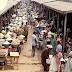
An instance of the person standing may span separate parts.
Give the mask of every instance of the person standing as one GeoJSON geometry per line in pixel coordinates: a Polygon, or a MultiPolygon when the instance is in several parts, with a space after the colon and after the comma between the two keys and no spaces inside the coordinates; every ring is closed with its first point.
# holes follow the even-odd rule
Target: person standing
{"type": "Polygon", "coordinates": [[[28,19],[28,25],[32,24],[30,23],[31,21],[31,16],[29,12],[27,17],[28,19]]]}
{"type": "Polygon", "coordinates": [[[54,54],[54,50],[56,43],[56,38],[55,40],[54,36],[53,34],[51,40],[51,44],[53,47],[52,51],[51,49],[51,54],[54,54]]]}
{"type": "Polygon", "coordinates": [[[28,34],[28,30],[25,30],[25,35],[24,33],[25,39],[26,42],[27,40],[28,34]]]}
{"type": "Polygon", "coordinates": [[[63,51],[62,50],[62,46],[60,42],[61,41],[57,41],[56,53],[57,52],[63,51]]]}
{"type": "Polygon", "coordinates": [[[37,32],[36,30],[37,37],[38,39],[40,32],[40,30],[38,26],[37,28],[37,32]]]}
{"type": "Polygon", "coordinates": [[[33,32],[32,39],[32,55],[34,58],[35,54],[35,50],[37,43],[37,39],[36,34],[37,33],[33,32]]]}
{"type": "Polygon", "coordinates": [[[49,71],[49,66],[46,62],[46,59],[49,59],[49,55],[52,48],[47,48],[43,49],[43,50],[41,54],[41,61],[44,68],[44,71],[47,71],[47,66],[49,71]]]}
{"type": "Polygon", "coordinates": [[[56,52],[55,50],[54,54],[51,59],[51,64],[50,65],[49,72],[60,72],[61,61],[60,63],[60,61],[62,57],[63,57],[61,52],[56,52]]]}

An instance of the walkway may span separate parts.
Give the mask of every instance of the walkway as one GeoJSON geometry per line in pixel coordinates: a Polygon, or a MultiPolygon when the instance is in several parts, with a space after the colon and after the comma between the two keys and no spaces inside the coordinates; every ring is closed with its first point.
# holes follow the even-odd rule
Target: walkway
{"type": "Polygon", "coordinates": [[[24,44],[24,48],[21,53],[19,60],[19,70],[23,70],[23,68],[25,72],[42,72],[43,70],[43,68],[41,64],[41,51],[40,50],[36,50],[36,54],[35,57],[32,57],[31,54],[31,50],[32,46],[31,45],[32,41],[30,40],[32,40],[31,36],[33,32],[32,33],[33,30],[29,27],[28,41],[24,44]]]}

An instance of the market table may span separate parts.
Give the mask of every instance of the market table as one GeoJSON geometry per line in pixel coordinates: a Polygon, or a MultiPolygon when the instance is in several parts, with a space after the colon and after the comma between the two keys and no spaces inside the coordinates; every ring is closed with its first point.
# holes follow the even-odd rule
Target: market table
{"type": "Polygon", "coordinates": [[[1,65],[0,66],[1,67],[3,68],[4,71],[4,69],[7,65],[7,58],[5,57],[0,57],[0,62],[5,64],[1,65]]]}
{"type": "Polygon", "coordinates": [[[7,65],[7,60],[8,50],[6,49],[0,49],[0,63],[4,63],[1,65],[0,66],[1,68],[2,66],[4,71],[4,67],[8,66],[7,65]],[[5,52],[1,52],[1,50],[5,50],[5,52]]]}
{"type": "Polygon", "coordinates": [[[14,58],[14,60],[17,59],[16,61],[17,67],[18,70],[18,65],[19,53],[17,52],[10,52],[11,64],[13,64],[12,58],[14,58]]]}

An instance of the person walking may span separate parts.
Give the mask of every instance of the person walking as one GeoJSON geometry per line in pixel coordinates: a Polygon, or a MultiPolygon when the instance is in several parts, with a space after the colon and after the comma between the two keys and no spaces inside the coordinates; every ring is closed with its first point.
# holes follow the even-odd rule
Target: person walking
{"type": "Polygon", "coordinates": [[[34,58],[35,54],[35,50],[37,43],[37,39],[36,34],[37,33],[33,32],[32,39],[32,55],[34,58]]]}

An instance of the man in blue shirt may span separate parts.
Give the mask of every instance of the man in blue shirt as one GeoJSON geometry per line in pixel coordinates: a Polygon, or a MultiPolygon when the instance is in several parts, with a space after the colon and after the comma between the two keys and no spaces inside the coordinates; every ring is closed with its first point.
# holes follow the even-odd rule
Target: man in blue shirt
{"type": "Polygon", "coordinates": [[[37,36],[38,37],[39,37],[40,31],[40,29],[38,27],[36,32],[37,36]]]}
{"type": "Polygon", "coordinates": [[[62,51],[62,44],[61,46],[60,41],[57,41],[57,45],[58,44],[56,48],[56,52],[58,52],[62,51]]]}

